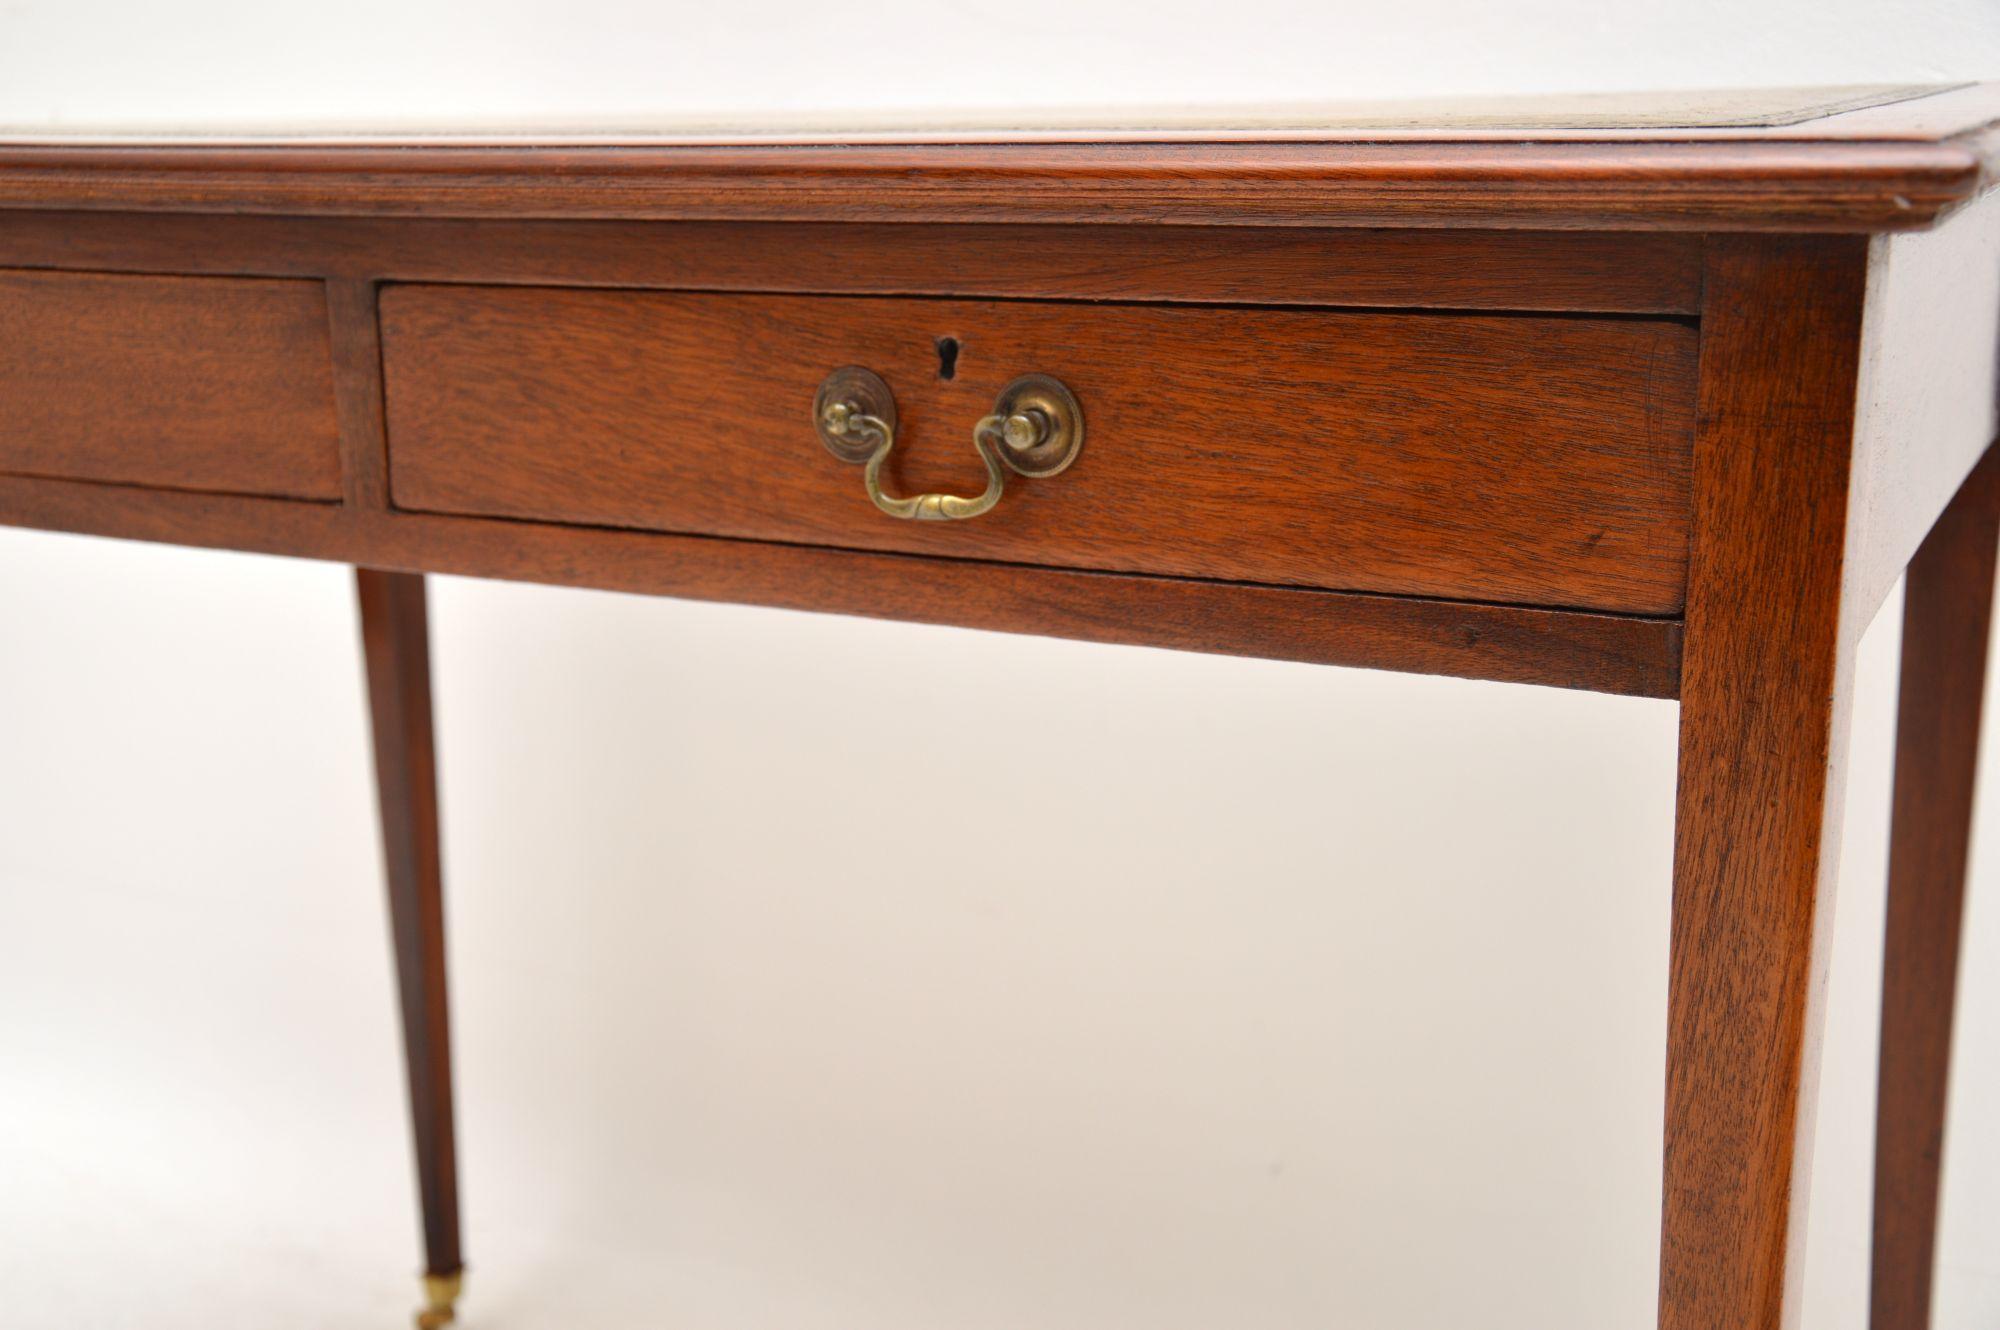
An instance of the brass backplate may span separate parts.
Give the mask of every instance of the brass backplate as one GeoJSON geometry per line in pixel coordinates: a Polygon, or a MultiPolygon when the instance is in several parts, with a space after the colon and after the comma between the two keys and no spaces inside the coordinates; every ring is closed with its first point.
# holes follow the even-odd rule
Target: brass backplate
{"type": "Polygon", "coordinates": [[[1026,477],[1048,477],[1063,471],[1075,461],[1083,444],[1084,424],[1081,409],[1074,395],[1058,379],[1046,374],[1027,374],[1012,381],[1000,392],[993,413],[1003,419],[1016,414],[1038,414],[1049,423],[1042,441],[1022,449],[1004,443],[1000,450],[1010,469],[1026,477]]]}
{"type": "Polygon", "coordinates": [[[859,366],[847,366],[831,372],[822,383],[815,398],[813,412],[817,432],[824,445],[841,460],[852,463],[864,463],[882,442],[881,437],[868,431],[835,432],[829,422],[828,407],[845,402],[858,414],[877,418],[883,422],[893,437],[897,422],[896,405],[888,384],[873,371],[859,366]]]}

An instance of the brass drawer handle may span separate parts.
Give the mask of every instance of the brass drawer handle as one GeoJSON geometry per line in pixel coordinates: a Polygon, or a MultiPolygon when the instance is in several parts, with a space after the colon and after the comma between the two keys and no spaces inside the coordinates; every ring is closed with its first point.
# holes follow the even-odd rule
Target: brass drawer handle
{"type": "Polygon", "coordinates": [[[1073,463],[1083,443],[1083,421],[1079,403],[1060,381],[1048,375],[1030,374],[1013,380],[1001,392],[992,411],[973,426],[974,444],[986,467],[989,483],[977,498],[935,493],[898,497],[883,492],[879,472],[895,443],[896,407],[887,383],[869,369],[851,366],[833,371],[822,383],[814,404],[815,423],[822,442],[840,460],[865,464],[864,487],[876,507],[892,517],[917,520],[971,519],[992,509],[1001,498],[1008,469],[1028,478],[1052,476],[1073,463]]]}

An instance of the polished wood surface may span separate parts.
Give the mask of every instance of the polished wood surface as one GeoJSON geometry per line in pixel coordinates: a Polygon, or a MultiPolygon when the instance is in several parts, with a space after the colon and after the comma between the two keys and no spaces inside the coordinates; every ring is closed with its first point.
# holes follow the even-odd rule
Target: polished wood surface
{"type": "Polygon", "coordinates": [[[381,352],[376,310],[376,291],[373,282],[333,279],[326,283],[331,352],[336,373],[336,400],[345,508],[377,512],[388,505],[388,479],[380,372],[381,352]]]}
{"type": "Polygon", "coordinates": [[[744,291],[1527,311],[1695,314],[1700,306],[1701,238],[1673,233],[1475,232],[1261,227],[1041,226],[716,222],[659,223],[213,216],[0,210],[0,259],[23,266],[104,271],[244,273],[348,279],[744,291]]]}
{"type": "MultiPolygon", "coordinates": [[[[1358,307],[1689,314],[1700,289],[1699,238],[1656,234],[1455,233],[1222,228],[570,223],[0,212],[0,260],[58,271],[241,272],[325,278],[343,471],[341,504],[274,503],[101,485],[0,481],[0,521],[59,529],[306,555],[411,571],[453,571],[1162,645],[1666,696],[1677,688],[1679,624],[1672,618],[1519,610],[1418,597],[1342,596],[1226,581],[1098,576],[953,558],[898,559],[840,550],[410,513],[391,508],[375,301],[381,284],[408,281],[752,291],[951,292],[1075,300],[1261,306],[1317,299],[1358,307]]],[[[843,512],[859,501],[858,476],[820,450],[800,409],[797,462],[832,472],[843,512]]],[[[1535,455],[1524,466],[1539,475],[1560,459],[1535,455]]],[[[963,461],[971,449],[953,436],[949,457],[963,461]]]]}
{"type": "Polygon", "coordinates": [[[507,521],[400,514],[108,486],[0,479],[0,524],[305,557],[403,570],[438,572],[895,619],[1088,640],[1664,697],[1678,691],[1681,630],[1678,620],[1029,567],[1007,564],[507,521]]]}
{"type": "MultiPolygon", "coordinates": [[[[0,523],[343,561],[360,567],[388,854],[431,1272],[458,1265],[422,573],[459,573],[1682,699],[1669,993],[1659,1325],[1671,1330],[1794,1330],[1854,642],[2000,426],[2000,195],[1981,197],[2000,159],[2000,97],[1978,87],[1809,122],[1716,132],[1241,142],[0,147],[0,309],[44,326],[0,372],[35,424],[0,473],[0,523]],[[859,362],[887,374],[905,414],[898,487],[975,489],[968,430],[1004,380],[1034,369],[1070,380],[1089,424],[1083,459],[1063,476],[1016,483],[986,518],[926,530],[881,517],[813,434],[807,404],[826,371],[859,362]],[[279,291],[285,336],[214,336],[279,291]]],[[[1982,626],[1993,573],[1991,460],[1917,555],[1910,602],[1885,1009],[1882,1187],[1877,1326],[1906,1324],[1926,1281],[1951,992],[1940,959],[1955,947],[1982,626]]]]}
{"type": "Polygon", "coordinates": [[[1874,1192],[1874,1238],[1870,1324],[1873,1330],[1928,1330],[1961,935],[2000,530],[2000,452],[1988,454],[1942,517],[1910,566],[1906,583],[1884,955],[1874,1192]]]}
{"type": "Polygon", "coordinates": [[[398,508],[1274,584],[1653,614],[1677,612],[1685,578],[1688,455],[1693,431],[1695,331],[1669,321],[1406,316],[1298,311],[389,286],[380,299],[393,497],[398,508]],[[828,455],[814,432],[810,404],[823,377],[849,363],[878,371],[894,390],[900,426],[884,477],[891,491],[978,494],[986,482],[970,433],[1008,381],[1028,371],[1056,373],[1082,403],[1087,442],[1075,465],[1054,478],[1013,481],[995,511],[963,524],[893,521],[864,495],[859,469],[828,455]]]}
{"type": "Polygon", "coordinates": [[[1799,1323],[1813,1113],[1851,684],[1843,561],[1867,245],[1856,238],[1716,241],[1711,248],[1703,323],[1700,427],[1695,454],[1694,531],[1682,676],[1680,758],[1670,953],[1660,1319],[1661,1330],[1793,1330],[1799,1323]]]}
{"type": "Polygon", "coordinates": [[[2000,140],[1975,131],[1946,139],[1295,143],[929,144],[658,146],[22,146],[0,147],[0,207],[327,215],[925,222],[1152,223],[1170,224],[1812,231],[1920,230],[1978,193],[2000,153],[2000,140]]]}
{"type": "Polygon", "coordinates": [[[372,725],[393,948],[398,980],[410,1110],[428,1275],[453,1275],[462,1269],[452,1088],[439,827],[425,586],[422,577],[363,569],[356,572],[361,634],[372,725]]]}
{"type": "Polygon", "coordinates": [[[341,494],[324,297],[320,283],[302,281],[174,278],[0,270],[0,473],[328,500],[341,494]]]}

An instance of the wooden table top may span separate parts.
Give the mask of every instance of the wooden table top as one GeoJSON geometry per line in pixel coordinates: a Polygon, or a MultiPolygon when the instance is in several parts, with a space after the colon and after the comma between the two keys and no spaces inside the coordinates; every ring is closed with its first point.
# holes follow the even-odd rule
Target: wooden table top
{"type": "Polygon", "coordinates": [[[760,143],[1211,140],[1273,137],[1302,141],[1510,139],[1525,137],[1622,137],[1636,132],[1700,136],[1929,138],[1965,127],[1965,103],[1944,96],[1978,86],[1959,83],[1863,85],[1330,100],[1303,102],[1109,106],[895,109],[833,106],[812,111],[663,112],[651,117],[572,114],[533,117],[474,115],[427,121],[403,116],[266,116],[250,122],[189,117],[160,124],[82,116],[35,128],[10,126],[0,118],[0,142],[184,143],[618,143],[756,142],[760,143]]]}
{"type": "Polygon", "coordinates": [[[280,134],[124,134],[114,126],[82,126],[60,135],[0,132],[0,207],[458,217],[977,222],[1084,222],[1877,232],[1926,228],[2000,175],[2000,83],[1929,87],[1888,86],[1275,108],[1237,113],[1142,111],[986,119],[693,123],[637,128],[492,126],[438,133],[415,127],[295,126],[280,134]]]}

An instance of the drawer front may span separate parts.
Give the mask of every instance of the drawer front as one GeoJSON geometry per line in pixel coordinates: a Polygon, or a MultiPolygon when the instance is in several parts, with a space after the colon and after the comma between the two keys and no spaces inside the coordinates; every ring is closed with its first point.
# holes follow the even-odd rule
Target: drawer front
{"type": "Polygon", "coordinates": [[[0,271],[0,473],[293,498],[338,499],[342,486],[327,314],[322,285],[314,281],[223,279],[0,271]]]}
{"type": "Polygon", "coordinates": [[[385,287],[380,302],[393,499],[402,508],[1147,573],[1660,614],[1679,611],[1685,577],[1697,333],[1673,320],[1369,313],[1335,311],[408,285],[385,287]],[[878,512],[864,493],[861,472],[821,446],[811,408],[822,378],[848,364],[878,372],[893,391],[900,421],[883,488],[978,495],[986,482],[971,430],[1014,377],[1036,371],[1060,378],[1080,401],[1087,433],[1079,459],[1058,476],[1013,480],[995,509],[965,522],[901,522],[878,512]]]}

